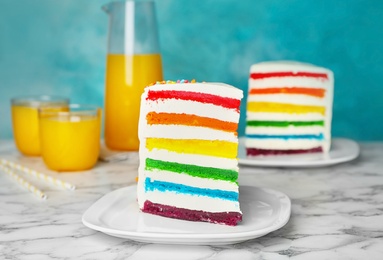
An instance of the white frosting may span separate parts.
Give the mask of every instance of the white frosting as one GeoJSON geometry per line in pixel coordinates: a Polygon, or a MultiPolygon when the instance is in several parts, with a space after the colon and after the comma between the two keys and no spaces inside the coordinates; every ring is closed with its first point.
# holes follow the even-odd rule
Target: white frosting
{"type": "Polygon", "coordinates": [[[210,104],[204,104],[199,102],[170,99],[165,101],[144,101],[151,111],[159,113],[182,113],[200,116],[203,117],[213,118],[224,121],[231,122],[238,122],[240,116],[239,112],[235,111],[234,109],[230,109],[210,104]]]}
{"type": "MultiPolygon", "coordinates": [[[[248,96],[248,102],[254,101],[263,102],[270,102],[303,105],[323,106],[326,108],[324,116],[319,113],[291,114],[287,113],[262,113],[247,112],[247,120],[280,121],[308,121],[325,120],[325,126],[322,132],[324,136],[324,141],[300,139],[291,140],[265,139],[248,139],[245,146],[254,148],[267,149],[309,149],[317,146],[321,146],[325,153],[330,150],[331,135],[332,104],[333,100],[333,74],[330,70],[310,64],[304,63],[285,61],[277,62],[264,62],[252,65],[250,69],[250,73],[261,72],[259,73],[276,72],[295,72],[327,73],[328,79],[307,77],[278,77],[259,79],[249,79],[249,93],[251,89],[268,88],[296,87],[317,88],[326,89],[324,98],[313,97],[308,95],[290,94],[253,94],[248,96]]],[[[291,134],[316,133],[321,128],[315,127],[295,127],[296,131],[291,127],[278,129],[272,128],[268,129],[270,131],[264,134],[291,134]]],[[[267,129],[263,128],[255,130],[255,127],[246,127],[246,133],[262,133],[267,129]]]]}
{"type": "Polygon", "coordinates": [[[283,72],[287,71],[298,72],[302,71],[307,72],[332,74],[332,71],[326,68],[321,67],[308,63],[299,62],[295,61],[265,61],[267,62],[262,62],[255,64],[253,64],[250,68],[250,73],[257,72],[265,73],[266,72],[279,72],[283,71],[283,72]]]}
{"type": "Polygon", "coordinates": [[[331,82],[327,80],[315,78],[301,77],[283,77],[283,83],[280,78],[271,78],[255,79],[249,78],[249,88],[252,89],[277,88],[290,87],[301,87],[321,89],[328,89],[332,87],[331,82]]]}
{"type": "Polygon", "coordinates": [[[321,106],[325,106],[326,105],[324,101],[324,99],[312,96],[303,95],[295,94],[258,94],[260,95],[252,94],[254,95],[249,95],[248,100],[248,102],[270,102],[281,103],[299,105],[321,106]]]}
{"type": "Polygon", "coordinates": [[[324,132],[324,127],[322,126],[313,126],[297,127],[293,126],[283,127],[253,127],[249,126],[245,129],[246,134],[253,134],[274,135],[282,135],[303,134],[314,134],[316,135],[324,132]]]}
{"type": "Polygon", "coordinates": [[[245,142],[246,147],[252,148],[265,149],[279,150],[302,149],[309,149],[317,147],[325,147],[325,142],[313,139],[306,139],[308,140],[302,139],[290,140],[270,138],[261,139],[257,139],[247,138],[245,142]]]}
{"type": "MultiPolygon", "coordinates": [[[[205,196],[197,196],[181,194],[178,194],[170,192],[165,193],[163,192],[153,191],[145,193],[145,199],[155,203],[193,210],[201,210],[211,212],[241,212],[239,207],[239,203],[234,201],[227,200],[223,200],[218,198],[213,198],[205,196]]],[[[139,207],[142,208],[142,206],[139,207]]]]}
{"type": "MultiPolygon", "coordinates": [[[[153,149],[150,153],[150,157],[152,159],[158,160],[169,161],[184,164],[199,165],[197,166],[210,167],[224,169],[229,169],[238,170],[238,163],[237,159],[228,159],[217,157],[212,156],[196,155],[190,154],[186,156],[183,154],[181,154],[164,150],[153,149]]],[[[147,150],[146,153],[149,153],[147,150]]]]}
{"type": "Polygon", "coordinates": [[[270,121],[313,121],[324,120],[325,118],[322,114],[318,113],[311,113],[297,114],[279,113],[257,112],[258,113],[251,112],[247,112],[247,120],[251,120],[270,121]]]}
{"type": "Polygon", "coordinates": [[[196,177],[190,176],[186,174],[181,174],[168,171],[155,170],[146,172],[146,177],[148,177],[152,180],[158,180],[166,182],[181,184],[194,187],[211,189],[215,189],[229,191],[238,192],[238,185],[232,182],[220,180],[207,179],[196,177]]]}
{"type": "Polygon", "coordinates": [[[195,210],[201,210],[213,212],[224,212],[231,211],[240,212],[238,202],[236,202],[203,196],[196,196],[172,193],[173,192],[145,192],[144,181],[146,177],[151,177],[163,181],[169,181],[195,187],[208,187],[216,189],[233,191],[238,192],[238,188],[236,184],[223,181],[215,181],[208,179],[191,177],[183,174],[178,174],[165,171],[158,171],[154,172],[145,170],[145,159],[148,157],[153,159],[226,169],[231,169],[238,170],[237,160],[227,159],[209,156],[181,154],[155,149],[148,151],[145,147],[146,138],[150,137],[169,138],[216,140],[221,140],[237,142],[238,138],[234,134],[223,131],[206,128],[168,125],[152,125],[148,126],[146,122],[146,116],[148,112],[182,113],[217,119],[224,121],[238,123],[239,117],[239,112],[234,109],[230,109],[211,104],[205,104],[198,102],[172,99],[146,100],[147,94],[149,90],[175,90],[205,93],[238,99],[243,97],[242,91],[226,84],[212,83],[193,83],[191,84],[164,84],[154,85],[146,88],[144,93],[141,98],[141,106],[139,126],[140,149],[139,154],[140,158],[139,175],[137,194],[138,203],[141,209],[146,200],[166,205],[195,210]]]}
{"type": "Polygon", "coordinates": [[[213,140],[222,140],[232,142],[238,142],[238,136],[231,132],[227,132],[204,127],[183,126],[179,125],[148,125],[146,131],[145,135],[149,137],[160,138],[185,139],[213,140]]]}

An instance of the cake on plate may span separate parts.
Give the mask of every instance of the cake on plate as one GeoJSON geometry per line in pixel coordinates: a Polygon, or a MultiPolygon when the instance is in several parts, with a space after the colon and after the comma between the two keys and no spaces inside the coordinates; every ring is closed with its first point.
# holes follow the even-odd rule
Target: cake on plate
{"type": "Polygon", "coordinates": [[[247,102],[245,137],[245,145],[248,156],[279,155],[318,152],[328,152],[331,144],[331,125],[334,81],[332,70],[310,64],[290,61],[277,61],[275,62],[264,62],[252,65],[250,69],[249,88],[247,102]]]}
{"type": "Polygon", "coordinates": [[[137,193],[138,207],[144,212],[171,218],[193,221],[199,221],[231,225],[236,225],[242,218],[239,202],[237,149],[238,145],[237,127],[240,115],[240,102],[243,95],[242,91],[229,85],[220,83],[201,83],[182,81],[165,81],[146,87],[141,99],[139,126],[139,135],[140,143],[139,156],[140,160],[137,193]]]}

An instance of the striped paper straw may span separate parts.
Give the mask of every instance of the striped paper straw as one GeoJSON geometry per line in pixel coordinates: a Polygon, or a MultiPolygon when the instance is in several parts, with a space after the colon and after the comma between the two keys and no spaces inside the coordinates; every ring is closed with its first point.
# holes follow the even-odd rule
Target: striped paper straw
{"type": "Polygon", "coordinates": [[[75,185],[72,184],[53,177],[31,169],[7,160],[1,158],[0,163],[1,165],[7,166],[13,169],[19,170],[35,177],[45,181],[45,182],[50,183],[56,186],[67,189],[68,190],[74,190],[76,189],[75,185]]]}
{"type": "Polygon", "coordinates": [[[9,168],[5,166],[2,164],[0,164],[0,169],[2,170],[9,175],[14,179],[20,184],[27,189],[37,196],[41,199],[46,200],[47,198],[47,196],[40,190],[33,185],[28,182],[24,179],[18,175],[13,171],[9,168]]]}

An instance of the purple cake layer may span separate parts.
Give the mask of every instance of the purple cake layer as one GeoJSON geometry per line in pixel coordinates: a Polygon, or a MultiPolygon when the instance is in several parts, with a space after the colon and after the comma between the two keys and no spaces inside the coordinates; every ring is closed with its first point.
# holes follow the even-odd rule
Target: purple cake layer
{"type": "Polygon", "coordinates": [[[286,150],[272,150],[264,149],[250,148],[246,148],[247,154],[247,156],[272,155],[290,155],[295,154],[310,153],[323,152],[322,147],[314,147],[316,148],[308,149],[286,150]]]}
{"type": "Polygon", "coordinates": [[[200,221],[213,223],[222,224],[233,226],[237,225],[238,222],[242,221],[242,214],[235,212],[222,212],[216,213],[197,210],[192,210],[154,203],[147,200],[144,204],[142,211],[144,212],[171,218],[175,218],[180,219],[191,221],[200,221]]]}

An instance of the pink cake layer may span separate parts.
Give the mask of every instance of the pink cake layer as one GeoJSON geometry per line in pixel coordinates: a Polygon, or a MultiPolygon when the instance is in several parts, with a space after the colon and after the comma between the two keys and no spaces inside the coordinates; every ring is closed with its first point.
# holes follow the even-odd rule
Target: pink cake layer
{"type": "Polygon", "coordinates": [[[246,148],[247,154],[247,156],[251,156],[268,155],[286,155],[297,154],[308,153],[323,152],[322,147],[314,147],[316,148],[308,149],[286,150],[272,150],[264,149],[250,148],[246,148]]]}
{"type": "Polygon", "coordinates": [[[235,226],[238,222],[242,221],[242,214],[235,212],[222,212],[216,213],[197,210],[192,210],[154,203],[147,200],[144,204],[142,211],[144,212],[171,218],[175,218],[184,220],[195,221],[200,221],[227,225],[231,226],[235,226]]]}

